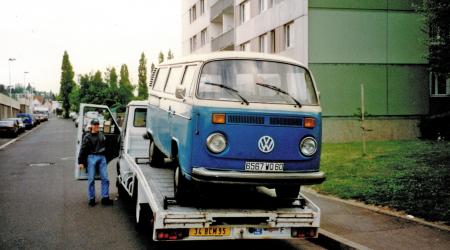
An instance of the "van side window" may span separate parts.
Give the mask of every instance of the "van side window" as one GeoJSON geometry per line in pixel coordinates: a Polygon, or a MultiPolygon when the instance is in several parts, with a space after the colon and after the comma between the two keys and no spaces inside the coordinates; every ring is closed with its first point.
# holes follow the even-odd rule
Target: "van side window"
{"type": "Polygon", "coordinates": [[[180,84],[183,72],[183,67],[181,66],[177,66],[179,67],[172,67],[170,71],[170,73],[165,90],[166,93],[174,94],[175,92],[176,86],[180,84]]]}
{"type": "Polygon", "coordinates": [[[169,68],[160,68],[157,74],[158,74],[155,81],[154,85],[153,90],[157,91],[161,91],[164,89],[166,82],[167,77],[169,70],[169,68]]]}
{"type": "MultiPolygon", "coordinates": [[[[183,79],[181,85],[185,87],[188,91],[190,88],[190,86],[193,80],[194,76],[197,66],[198,65],[190,65],[186,67],[183,79]]],[[[191,94],[190,90],[189,93],[186,95],[190,96],[191,94]]]]}

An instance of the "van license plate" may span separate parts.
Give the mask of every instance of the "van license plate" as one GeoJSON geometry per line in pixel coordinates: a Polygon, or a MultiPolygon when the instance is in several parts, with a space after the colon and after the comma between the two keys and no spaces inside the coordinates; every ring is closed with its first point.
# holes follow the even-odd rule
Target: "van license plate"
{"type": "Polygon", "coordinates": [[[193,228],[189,229],[189,236],[229,236],[231,233],[231,229],[227,227],[212,227],[208,228],[193,228]]]}
{"type": "Polygon", "coordinates": [[[276,162],[246,162],[245,165],[245,171],[262,172],[282,172],[284,169],[284,163],[276,162]]]}

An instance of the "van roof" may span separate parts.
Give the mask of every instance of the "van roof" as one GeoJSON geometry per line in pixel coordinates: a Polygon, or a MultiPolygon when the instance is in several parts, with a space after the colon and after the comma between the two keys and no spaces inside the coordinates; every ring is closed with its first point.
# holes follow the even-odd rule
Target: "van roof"
{"type": "Polygon", "coordinates": [[[145,106],[149,103],[146,101],[139,101],[135,100],[130,102],[129,102],[127,106],[145,106]]]}
{"type": "Polygon", "coordinates": [[[303,64],[295,60],[286,57],[273,54],[261,53],[254,52],[232,51],[220,51],[218,52],[214,52],[202,54],[193,54],[185,57],[177,58],[162,63],[158,66],[162,66],[183,63],[196,62],[200,62],[212,60],[217,59],[258,59],[267,60],[280,61],[288,63],[297,64],[305,67],[303,64]]]}

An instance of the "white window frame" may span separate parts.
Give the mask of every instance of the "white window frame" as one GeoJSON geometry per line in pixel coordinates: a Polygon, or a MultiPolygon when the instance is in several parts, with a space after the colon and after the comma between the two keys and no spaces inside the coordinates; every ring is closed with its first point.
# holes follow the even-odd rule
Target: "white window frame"
{"type": "Polygon", "coordinates": [[[240,23],[242,24],[250,20],[251,17],[249,16],[251,15],[250,2],[249,0],[243,2],[239,5],[240,11],[240,23]]]}
{"type": "Polygon", "coordinates": [[[250,42],[246,42],[240,45],[240,47],[241,51],[245,51],[249,52],[251,51],[250,42]]]}
{"type": "Polygon", "coordinates": [[[200,4],[199,2],[200,6],[200,16],[204,14],[205,12],[205,0],[200,0],[200,4]]]}
{"type": "Polygon", "coordinates": [[[294,45],[294,31],[293,22],[289,23],[284,26],[284,32],[285,48],[288,49],[293,47],[294,45]]]}
{"type": "Polygon", "coordinates": [[[446,80],[445,89],[445,93],[440,93],[439,90],[439,80],[437,76],[436,72],[430,72],[429,76],[430,90],[430,96],[433,97],[449,97],[450,95],[450,78],[447,78],[446,80]]]}
{"type": "Polygon", "coordinates": [[[270,43],[268,38],[268,34],[267,33],[260,36],[259,37],[259,52],[266,53],[270,53],[269,48],[269,43],[270,43]]]}
{"type": "Polygon", "coordinates": [[[201,33],[200,37],[201,39],[200,38],[201,42],[201,46],[204,46],[207,42],[207,28],[206,28],[202,30],[201,33]]]}
{"type": "Polygon", "coordinates": [[[259,0],[259,13],[263,13],[264,11],[268,10],[269,6],[267,5],[269,4],[268,0],[259,0]]]}

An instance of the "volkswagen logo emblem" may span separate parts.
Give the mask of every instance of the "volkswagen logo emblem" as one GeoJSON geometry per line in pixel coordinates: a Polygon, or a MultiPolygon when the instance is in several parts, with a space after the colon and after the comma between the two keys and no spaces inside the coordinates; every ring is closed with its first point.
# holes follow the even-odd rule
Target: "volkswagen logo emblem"
{"type": "Polygon", "coordinates": [[[269,136],[264,136],[259,139],[258,144],[259,150],[264,153],[269,153],[274,149],[275,143],[273,139],[269,136]]]}

